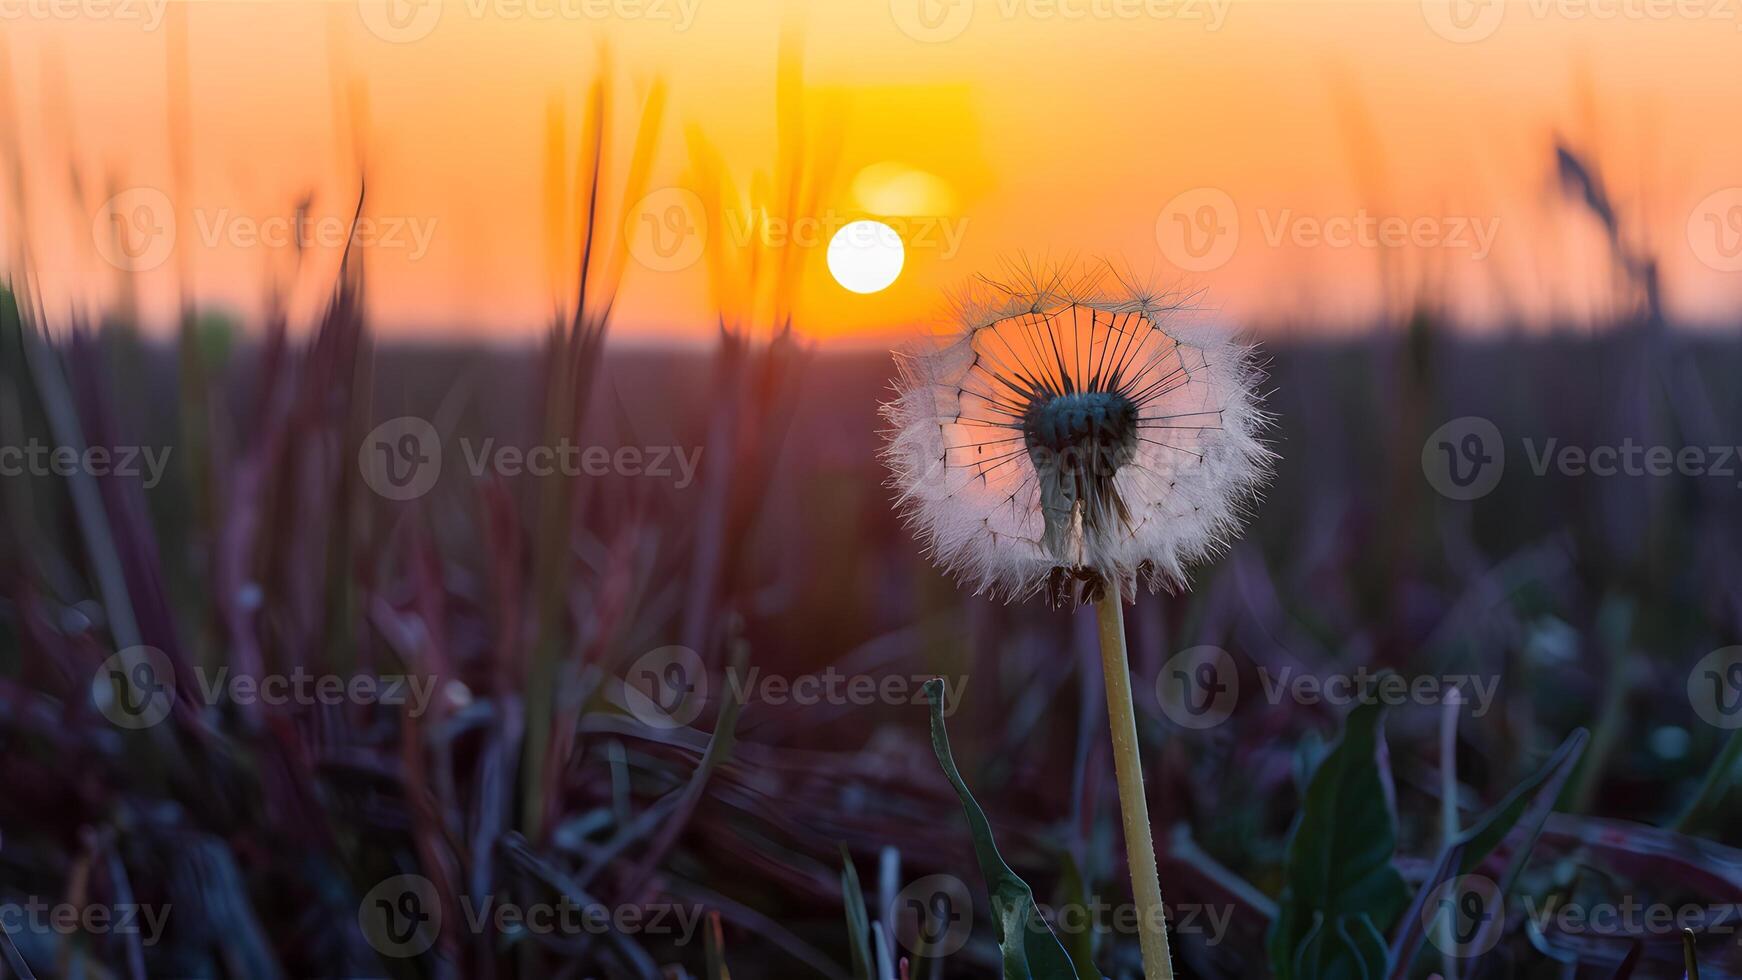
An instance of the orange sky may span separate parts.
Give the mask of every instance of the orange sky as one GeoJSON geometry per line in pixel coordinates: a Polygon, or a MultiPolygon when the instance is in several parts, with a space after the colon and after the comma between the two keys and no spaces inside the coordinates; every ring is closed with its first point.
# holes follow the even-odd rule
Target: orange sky
{"type": "MultiPolygon", "coordinates": [[[[612,227],[683,226],[695,174],[688,132],[701,131],[748,194],[776,168],[775,80],[782,23],[801,25],[812,140],[840,135],[837,174],[793,233],[806,274],[798,323],[813,335],[864,339],[907,329],[937,314],[943,291],[1014,256],[1111,256],[1158,280],[1207,289],[1207,303],[1238,323],[1282,329],[1362,324],[1385,305],[1433,289],[1473,323],[1505,310],[1585,319],[1606,309],[1612,295],[1607,247],[1595,223],[1556,190],[1550,148],[1557,132],[1601,165],[1632,247],[1658,255],[1673,316],[1716,321],[1742,298],[1742,134],[1732,121],[1742,70],[1742,0],[1370,0],[832,0],[807,6],[773,0],[424,0],[194,2],[166,11],[163,0],[0,0],[6,113],[23,169],[22,216],[9,152],[0,212],[9,269],[27,246],[52,314],[113,303],[128,282],[148,319],[165,321],[183,268],[204,304],[257,314],[270,279],[291,280],[286,217],[310,193],[313,244],[291,290],[293,312],[305,317],[329,282],[362,155],[369,167],[371,309],[384,333],[539,332],[554,305],[544,207],[546,113],[560,103],[571,132],[608,38],[620,110],[613,178],[622,180],[636,96],[657,76],[670,91],[647,203],[618,208],[612,227]],[[886,292],[857,296],[828,280],[822,258],[829,231],[865,215],[888,219],[907,240],[907,266],[886,292]],[[171,159],[168,64],[185,44],[191,93],[187,174],[179,187],[171,159]],[[127,219],[157,236],[116,260],[111,194],[127,219]]],[[[704,337],[714,324],[705,253],[649,251],[643,241],[626,267],[618,327],[625,335],[704,337]]],[[[747,212],[725,214],[725,248],[753,233],[747,212]]]]}

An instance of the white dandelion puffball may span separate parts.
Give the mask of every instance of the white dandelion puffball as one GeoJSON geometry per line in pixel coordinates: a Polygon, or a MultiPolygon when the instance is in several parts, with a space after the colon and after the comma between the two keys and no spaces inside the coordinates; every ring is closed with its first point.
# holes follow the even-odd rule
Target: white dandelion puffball
{"type": "Polygon", "coordinates": [[[933,560],[975,591],[1017,600],[1045,589],[1052,602],[1099,597],[1103,581],[1117,582],[1128,598],[1140,583],[1153,590],[1184,586],[1187,566],[1215,554],[1238,531],[1273,458],[1258,438],[1267,421],[1254,390],[1259,378],[1251,350],[1211,331],[1188,328],[1177,321],[1178,306],[1133,291],[1117,295],[1054,284],[1022,288],[997,287],[994,301],[966,303],[960,333],[897,351],[896,398],[882,408],[892,427],[885,453],[901,505],[933,560]]]}

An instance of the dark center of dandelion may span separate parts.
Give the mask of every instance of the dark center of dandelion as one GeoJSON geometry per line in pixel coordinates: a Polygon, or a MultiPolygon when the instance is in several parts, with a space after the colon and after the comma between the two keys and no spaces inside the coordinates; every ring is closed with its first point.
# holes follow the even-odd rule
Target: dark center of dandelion
{"type": "Polygon", "coordinates": [[[1097,474],[1110,478],[1115,471],[1133,458],[1136,449],[1138,409],[1130,398],[1116,391],[1089,391],[1053,396],[1039,395],[1025,409],[1022,426],[1027,450],[1038,467],[1064,473],[1097,474]]]}
{"type": "Polygon", "coordinates": [[[1113,479],[1118,470],[1135,458],[1138,441],[1138,408],[1128,396],[1116,391],[1100,390],[1062,394],[1036,393],[1024,411],[1022,429],[1029,458],[1034,465],[1044,526],[1044,544],[1061,568],[1093,574],[1093,557],[1086,546],[1091,538],[1113,531],[1119,521],[1129,521],[1130,515],[1113,479]]]}

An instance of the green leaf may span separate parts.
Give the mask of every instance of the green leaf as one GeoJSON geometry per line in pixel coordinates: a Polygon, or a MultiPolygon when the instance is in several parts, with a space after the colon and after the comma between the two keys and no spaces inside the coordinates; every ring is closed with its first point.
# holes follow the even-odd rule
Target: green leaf
{"type": "Polygon", "coordinates": [[[1310,782],[1289,843],[1284,887],[1267,942],[1272,969],[1280,980],[1354,980],[1384,976],[1388,951],[1382,936],[1391,928],[1408,900],[1406,885],[1392,864],[1397,835],[1389,774],[1381,765],[1383,705],[1364,702],[1349,713],[1341,738],[1323,759],[1310,782]]]}
{"type": "Polygon", "coordinates": [[[858,875],[847,848],[842,844],[843,869],[842,874],[842,889],[849,935],[854,980],[873,980],[876,975],[873,971],[869,938],[870,928],[868,915],[858,875]]]}
{"type": "Polygon", "coordinates": [[[1441,855],[1433,872],[1421,886],[1391,954],[1391,976],[1406,976],[1425,936],[1421,914],[1426,901],[1447,880],[1473,872],[1517,827],[1520,838],[1510,857],[1509,869],[1497,886],[1505,894],[1527,858],[1559,794],[1573,772],[1589,738],[1585,729],[1576,729],[1537,771],[1513,788],[1507,797],[1461,833],[1441,855]]]}
{"type": "Polygon", "coordinates": [[[1515,876],[1524,857],[1532,847],[1563,785],[1571,775],[1588,741],[1589,735],[1583,728],[1574,730],[1539,770],[1516,786],[1509,795],[1459,836],[1458,843],[1462,845],[1458,874],[1470,873],[1503,841],[1527,812],[1531,812],[1531,820],[1525,824],[1526,838],[1514,856],[1514,867],[1508,878],[1515,876]]]}
{"type": "Polygon", "coordinates": [[[943,713],[943,680],[934,679],[927,682],[924,688],[931,706],[931,734],[934,751],[941,766],[963,804],[974,843],[977,860],[990,892],[996,937],[1002,952],[1004,980],[1079,980],[1079,975],[1062,945],[1038,911],[1029,885],[1013,872],[1003,860],[997,848],[985,813],[974,799],[954,763],[946,732],[943,713]]]}
{"type": "MultiPolygon", "coordinates": [[[[1094,963],[1093,956],[1096,935],[1093,928],[1085,927],[1072,932],[1067,932],[1063,942],[1079,975],[1093,978],[1101,976],[1094,963]]],[[[1089,908],[1086,884],[1074,856],[1067,851],[1062,854],[1063,869],[1058,889],[1061,896],[1060,907],[1089,908]]]]}

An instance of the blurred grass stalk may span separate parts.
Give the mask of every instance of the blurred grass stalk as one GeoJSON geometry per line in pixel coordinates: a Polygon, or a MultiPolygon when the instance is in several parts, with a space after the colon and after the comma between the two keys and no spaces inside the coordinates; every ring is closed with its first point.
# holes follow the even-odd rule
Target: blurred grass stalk
{"type": "Polygon", "coordinates": [[[1139,923],[1139,935],[1145,975],[1148,980],[1172,980],[1173,974],[1157,865],[1145,795],[1124,626],[1120,583],[1110,577],[1096,605],[1105,687],[1125,843],[1139,923]]]}
{"type": "MultiPolygon", "coordinates": [[[[579,246],[573,311],[558,309],[547,346],[543,431],[546,445],[576,444],[580,441],[616,293],[625,269],[627,249],[619,234],[605,238],[600,198],[605,169],[610,102],[609,65],[603,63],[589,90],[574,187],[579,246]]],[[[556,702],[561,695],[560,668],[571,639],[568,598],[578,483],[553,474],[540,485],[538,508],[541,529],[533,562],[538,630],[525,675],[526,737],[524,748],[522,825],[526,838],[541,843],[551,801],[568,755],[568,745],[552,744],[556,702]]],[[[651,168],[665,101],[664,84],[655,81],[644,100],[620,199],[623,210],[643,197],[651,168]]],[[[567,240],[559,231],[569,206],[562,172],[567,133],[561,108],[554,104],[547,115],[546,192],[547,245],[555,251],[567,240]]],[[[550,268],[560,273],[568,261],[553,254],[550,268]]]]}

